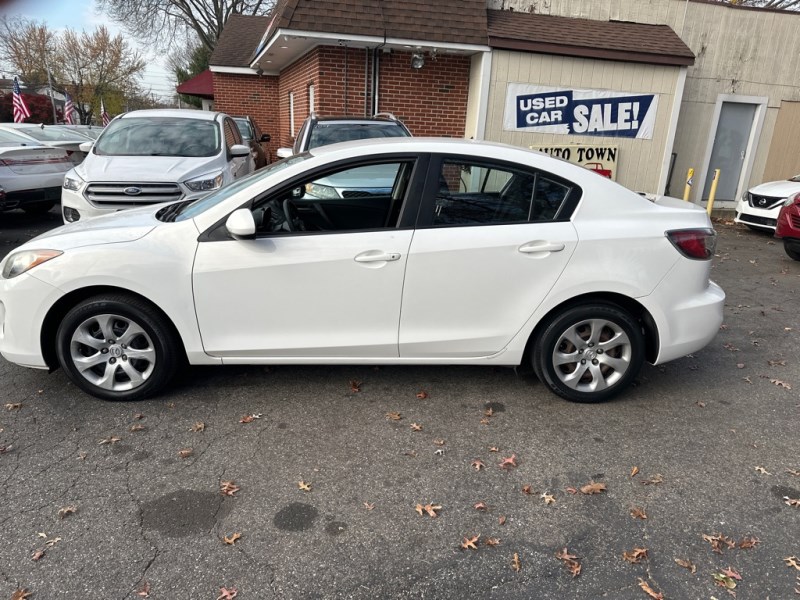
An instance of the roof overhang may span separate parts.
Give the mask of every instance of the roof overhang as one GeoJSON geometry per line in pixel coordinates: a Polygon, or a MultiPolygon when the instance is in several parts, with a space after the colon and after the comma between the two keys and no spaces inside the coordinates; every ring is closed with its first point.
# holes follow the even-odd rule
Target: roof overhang
{"type": "Polygon", "coordinates": [[[321,45],[337,45],[352,48],[382,48],[399,51],[412,52],[416,50],[427,51],[435,50],[443,54],[456,54],[469,55],[481,52],[489,52],[492,48],[483,45],[451,43],[426,40],[416,40],[347,34],[341,34],[283,29],[277,29],[260,51],[255,56],[251,62],[249,72],[256,74],[258,69],[262,69],[265,75],[268,71],[278,72],[298,59],[314,48],[321,45]]]}

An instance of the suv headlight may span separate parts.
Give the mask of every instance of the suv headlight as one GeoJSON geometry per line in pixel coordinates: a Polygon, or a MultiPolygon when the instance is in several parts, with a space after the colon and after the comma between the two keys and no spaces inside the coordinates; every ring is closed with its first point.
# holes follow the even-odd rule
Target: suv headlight
{"type": "Polygon", "coordinates": [[[2,277],[5,279],[10,279],[26,272],[41,264],[59,256],[63,254],[63,251],[53,250],[32,250],[28,251],[23,251],[13,254],[8,258],[2,271],[2,277]]]}
{"type": "Polygon", "coordinates": [[[215,190],[221,187],[223,182],[223,173],[220,171],[215,173],[203,175],[193,179],[185,181],[184,183],[191,191],[210,191],[215,190]]]}
{"type": "Polygon", "coordinates": [[[74,171],[73,171],[64,176],[63,188],[73,191],[78,191],[84,182],[74,171]]]}
{"type": "Polygon", "coordinates": [[[313,183],[307,183],[305,186],[305,193],[316,198],[327,199],[337,199],[341,197],[337,190],[334,187],[330,186],[313,183]]]}

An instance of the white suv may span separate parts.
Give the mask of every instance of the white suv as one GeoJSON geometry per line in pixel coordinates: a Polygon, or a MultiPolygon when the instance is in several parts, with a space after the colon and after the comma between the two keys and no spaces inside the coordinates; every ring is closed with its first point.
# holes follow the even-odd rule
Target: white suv
{"type": "Polygon", "coordinates": [[[243,144],[241,135],[232,118],[225,114],[205,111],[161,109],[130,112],[115,118],[105,129],[97,141],[84,144],[89,153],[83,163],[65,174],[62,192],[62,212],[65,223],[126,209],[171,201],[197,199],[255,170],[249,147],[243,144]]]}

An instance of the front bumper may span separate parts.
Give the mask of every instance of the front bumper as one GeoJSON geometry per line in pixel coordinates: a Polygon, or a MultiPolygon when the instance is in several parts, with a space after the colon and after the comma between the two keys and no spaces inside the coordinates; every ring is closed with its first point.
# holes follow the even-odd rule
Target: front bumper
{"type": "Polygon", "coordinates": [[[734,221],[752,227],[762,229],[766,231],[774,231],[776,227],[778,215],[781,207],[780,205],[770,209],[755,208],[748,203],[740,199],[736,205],[734,221]]]}
{"type": "MultiPolygon", "coordinates": [[[[68,219],[64,218],[64,223],[77,221],[112,213],[132,208],[140,208],[147,205],[142,204],[127,206],[98,207],[90,203],[83,195],[83,189],[85,189],[85,184],[83,184],[78,192],[64,188],[61,191],[62,216],[67,208],[77,212],[80,217],[68,219]]],[[[170,201],[172,202],[188,200],[198,200],[211,192],[198,192],[196,193],[186,193],[181,197],[170,201]]],[[[159,203],[153,203],[154,206],[159,203]]]]}
{"type": "Polygon", "coordinates": [[[0,279],[0,353],[8,361],[22,366],[46,369],[48,367],[42,353],[41,336],[42,327],[46,314],[56,301],[64,295],[60,290],[35,278],[27,273],[11,279],[0,279]]]}

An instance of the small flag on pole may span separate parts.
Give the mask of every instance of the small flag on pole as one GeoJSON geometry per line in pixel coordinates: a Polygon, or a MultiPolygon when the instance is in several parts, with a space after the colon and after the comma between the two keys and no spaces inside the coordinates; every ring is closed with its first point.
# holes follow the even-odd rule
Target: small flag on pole
{"type": "Polygon", "coordinates": [[[103,126],[107,126],[111,120],[108,114],[105,109],[103,100],[101,97],[101,105],[100,107],[101,111],[101,115],[103,126]]]}
{"type": "Polygon", "coordinates": [[[65,90],[65,96],[64,119],[65,123],[72,125],[76,124],[75,121],[75,110],[74,105],[71,98],[69,94],[65,90]]]}
{"type": "Polygon", "coordinates": [[[12,97],[13,111],[13,118],[15,123],[23,122],[27,118],[31,117],[31,114],[21,94],[18,78],[15,75],[13,83],[12,97]]]}

